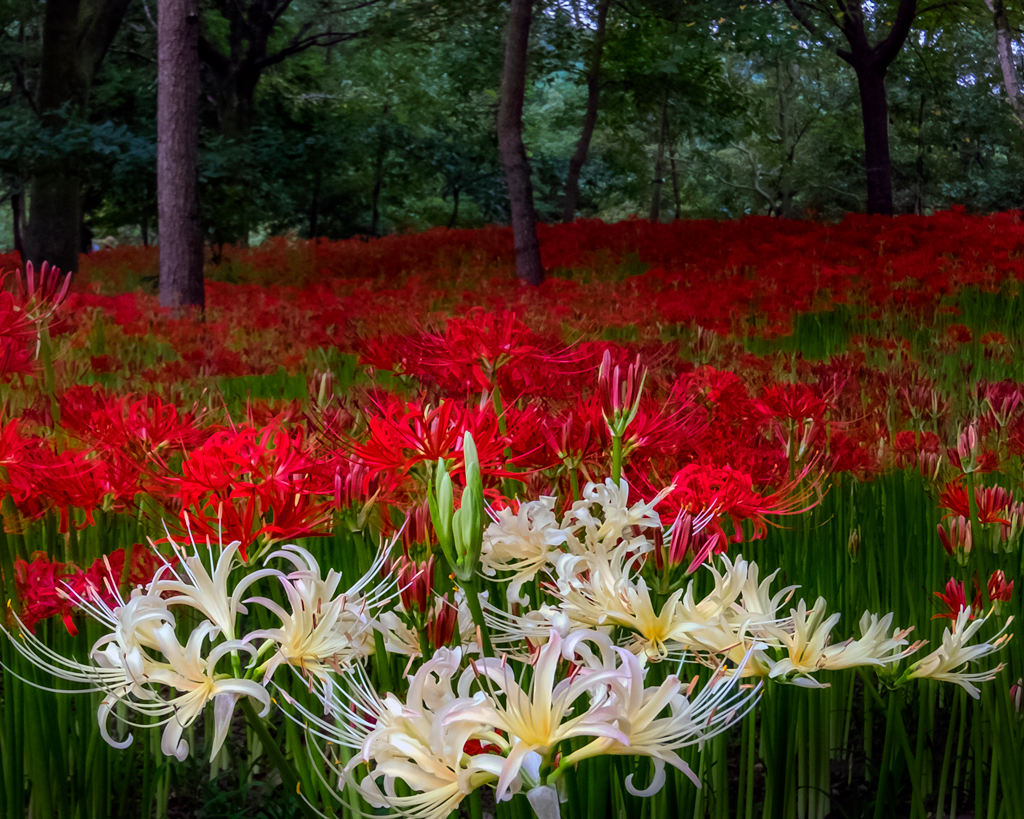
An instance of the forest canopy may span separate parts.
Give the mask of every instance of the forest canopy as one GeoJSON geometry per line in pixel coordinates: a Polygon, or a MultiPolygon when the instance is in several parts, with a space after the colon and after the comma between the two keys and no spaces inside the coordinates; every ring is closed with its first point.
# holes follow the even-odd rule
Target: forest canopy
{"type": "MultiPolygon", "coordinates": [[[[510,221],[497,129],[508,3],[479,0],[245,0],[204,0],[199,5],[201,83],[198,187],[203,238],[212,248],[278,234],[333,238],[510,221]]],[[[844,14],[829,3],[656,0],[539,0],[533,4],[523,122],[537,217],[543,222],[563,219],[567,178],[585,120],[591,81],[598,84],[600,100],[572,214],[585,217],[734,218],[747,214],[831,218],[868,209],[863,114],[844,14]]],[[[11,248],[26,224],[32,178],[72,166],[79,182],[83,248],[111,237],[120,244],[156,242],[156,3],[152,0],[2,0],[0,18],[0,246],[11,248]],[[73,8],[82,29],[94,34],[96,15],[121,15],[97,52],[65,58],[88,81],[59,106],[45,106],[44,29],[58,7],[73,8]]],[[[916,5],[907,37],[884,72],[894,212],[923,213],[958,205],[980,212],[1018,208],[1024,198],[1024,146],[1015,79],[1021,11],[992,0],[916,5]]],[[[868,45],[886,38],[907,2],[860,3],[868,45]]]]}

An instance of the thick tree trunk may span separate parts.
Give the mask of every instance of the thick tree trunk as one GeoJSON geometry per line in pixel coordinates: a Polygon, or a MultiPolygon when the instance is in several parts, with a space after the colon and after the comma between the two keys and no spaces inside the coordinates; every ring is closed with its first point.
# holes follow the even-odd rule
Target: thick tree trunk
{"type": "Polygon", "coordinates": [[[522,114],[524,105],[529,33],[532,18],[533,0],[511,0],[510,14],[506,30],[505,56],[497,128],[509,197],[516,256],[517,277],[525,284],[538,285],[543,282],[544,274],[540,253],[530,167],[522,135],[523,131],[522,114]]]}
{"type": "Polygon", "coordinates": [[[996,39],[997,52],[1008,100],[1015,114],[1019,125],[1024,129],[1024,101],[1021,97],[1021,91],[1017,75],[1012,46],[1013,39],[1008,18],[1003,0],[986,0],[986,4],[993,16],[996,39]]]}
{"type": "Polygon", "coordinates": [[[597,14],[595,38],[587,76],[588,96],[582,131],[573,155],[570,159],[563,210],[563,222],[571,222],[575,219],[579,198],[579,182],[582,169],[587,159],[599,109],[600,87],[600,71],[606,32],[606,24],[610,0],[598,0],[596,8],[597,14]]]}
{"type": "Polygon", "coordinates": [[[160,248],[160,304],[175,310],[193,306],[204,308],[203,251],[196,192],[198,139],[199,63],[198,53],[199,17],[194,0],[160,0],[158,11],[158,120],[157,172],[160,248]]]}
{"type": "MultiPolygon", "coordinates": [[[[46,0],[43,22],[43,48],[36,105],[44,125],[57,130],[65,123],[64,111],[76,116],[84,113],[92,80],[123,19],[129,0],[46,0]]],[[[56,159],[37,168],[30,187],[29,219],[24,232],[26,258],[38,265],[47,260],[63,270],[76,271],[81,242],[82,220],[80,196],[80,179],[72,161],[56,159]]]]}
{"type": "Polygon", "coordinates": [[[880,70],[869,64],[854,62],[853,66],[856,72],[861,104],[864,136],[867,191],[867,213],[892,216],[894,211],[892,184],[892,168],[889,145],[887,99],[885,84],[885,69],[880,70]]]}

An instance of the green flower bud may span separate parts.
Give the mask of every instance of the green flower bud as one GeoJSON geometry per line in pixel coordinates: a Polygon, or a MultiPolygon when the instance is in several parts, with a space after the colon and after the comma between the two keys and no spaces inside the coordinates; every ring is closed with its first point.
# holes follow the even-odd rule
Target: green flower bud
{"type": "Polygon", "coordinates": [[[434,479],[428,483],[428,500],[430,515],[438,542],[447,561],[454,572],[457,568],[457,560],[453,542],[453,529],[454,507],[452,481],[443,460],[439,458],[434,479]]]}

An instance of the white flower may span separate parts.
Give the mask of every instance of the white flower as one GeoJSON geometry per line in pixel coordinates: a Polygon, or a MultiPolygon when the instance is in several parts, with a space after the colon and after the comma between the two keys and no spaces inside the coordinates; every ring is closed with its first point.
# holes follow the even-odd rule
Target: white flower
{"type": "Polygon", "coordinates": [[[196,545],[194,554],[188,555],[178,543],[172,544],[181,557],[180,564],[184,577],[179,574],[176,568],[167,563],[158,571],[149,587],[150,593],[158,596],[168,592],[174,595],[167,599],[168,605],[188,605],[198,610],[218,628],[227,640],[236,640],[235,625],[238,614],[248,612],[240,600],[246,589],[261,578],[282,575],[277,569],[265,569],[248,573],[229,591],[230,574],[237,563],[240,541],[235,541],[221,549],[215,565],[213,548],[208,546],[209,561],[214,570],[207,568],[196,545]]]}
{"type": "Polygon", "coordinates": [[[528,690],[521,688],[507,662],[486,658],[476,662],[463,676],[459,693],[468,692],[468,684],[477,676],[482,677],[491,695],[477,698],[476,702],[449,706],[446,722],[462,721],[491,726],[503,732],[508,739],[497,737],[495,741],[504,748],[506,756],[501,766],[496,791],[498,800],[505,798],[528,756],[535,753],[547,753],[564,740],[585,736],[603,736],[628,741],[615,722],[616,712],[608,706],[600,705],[576,711],[574,704],[619,674],[619,670],[601,670],[555,682],[558,664],[562,656],[562,638],[553,630],[546,645],[539,651],[528,690]]]}
{"type": "Polygon", "coordinates": [[[970,621],[971,608],[961,608],[952,629],[945,629],[940,647],[911,666],[906,676],[910,678],[928,678],[950,682],[960,685],[975,699],[979,698],[981,691],[972,683],[992,680],[1003,667],[1003,663],[990,670],[968,673],[965,669],[966,665],[977,661],[1003,648],[1013,635],[1005,633],[1014,618],[1010,617],[992,641],[969,646],[967,644],[986,622],[988,617],[970,621]]]}
{"type": "Polygon", "coordinates": [[[506,592],[509,603],[529,604],[529,598],[521,594],[521,587],[547,567],[552,553],[558,553],[558,547],[564,545],[571,534],[559,526],[553,511],[556,498],[543,496],[540,500],[520,504],[517,514],[507,507],[492,515],[495,519],[484,532],[481,554],[481,565],[485,574],[492,576],[498,571],[513,572],[506,592]]]}
{"type": "Polygon", "coordinates": [[[628,505],[629,487],[626,479],[621,479],[617,485],[610,477],[603,484],[587,483],[581,494],[583,499],[574,503],[568,516],[587,529],[587,539],[600,541],[609,538],[618,539],[635,525],[642,530],[661,526],[660,517],[654,508],[674,487],[669,487],[647,502],[641,500],[632,506],[628,505]]]}
{"type": "Polygon", "coordinates": [[[699,788],[701,783],[687,763],[676,752],[686,746],[703,743],[743,718],[756,703],[761,685],[749,691],[737,690],[736,677],[723,679],[724,669],[720,668],[698,696],[690,700],[690,690],[685,691],[677,676],[671,675],[659,686],[645,687],[642,659],[618,648],[621,661],[619,673],[609,679],[610,694],[606,704],[618,711],[616,723],[626,738],[600,737],[563,759],[560,767],[565,768],[591,756],[602,755],[639,755],[651,757],[655,764],[654,778],[645,790],[634,789],[632,774],[625,779],[626,790],[635,795],[650,796],[659,791],[666,780],[664,768],[666,763],[686,774],[699,788]]]}
{"type": "Polygon", "coordinates": [[[330,721],[289,700],[299,713],[294,719],[303,721],[314,735],[359,751],[344,769],[331,765],[341,777],[351,779],[362,765],[370,766],[370,773],[357,783],[362,796],[374,807],[387,808],[401,815],[423,819],[445,819],[465,797],[482,785],[496,781],[504,760],[488,753],[472,755],[465,751],[470,740],[487,742],[495,736],[489,727],[458,716],[462,706],[475,703],[475,698],[461,699],[453,689],[454,679],[461,666],[462,650],[441,648],[411,678],[404,704],[392,692],[381,698],[357,665],[348,679],[351,688],[332,690],[329,708],[338,717],[330,721]],[[398,795],[397,782],[402,781],[414,794],[398,795]]]}
{"type": "Polygon", "coordinates": [[[256,630],[245,636],[246,644],[261,639],[273,641],[275,654],[261,667],[265,680],[270,680],[281,665],[291,665],[319,680],[327,688],[330,684],[328,673],[372,652],[374,621],[369,613],[395,588],[393,577],[364,597],[362,592],[379,574],[387,553],[383,548],[369,569],[352,587],[339,594],[341,575],[331,569],[324,578],[313,555],[301,547],[289,545],[267,558],[285,558],[297,568],[290,574],[275,573],[285,592],[290,611],[267,597],[251,597],[245,602],[257,603],[275,614],[282,621],[279,627],[256,630]]]}

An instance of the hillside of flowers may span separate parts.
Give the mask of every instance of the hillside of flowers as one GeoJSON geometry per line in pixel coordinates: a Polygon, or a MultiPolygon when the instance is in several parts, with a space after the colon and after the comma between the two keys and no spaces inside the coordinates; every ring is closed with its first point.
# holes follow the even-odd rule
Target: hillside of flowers
{"type": "Polygon", "coordinates": [[[0,575],[3,581],[0,814],[13,817],[262,816],[554,817],[1013,817],[1024,796],[1024,648],[1014,632],[1024,513],[1023,226],[1019,212],[977,216],[955,211],[922,217],[650,223],[637,221],[540,226],[547,281],[537,289],[516,283],[511,231],[493,228],[314,243],[280,237],[254,248],[227,248],[208,263],[206,316],[165,315],[155,298],[156,248],[122,247],[86,255],[75,278],[7,258],[0,302],[0,575]]]}

